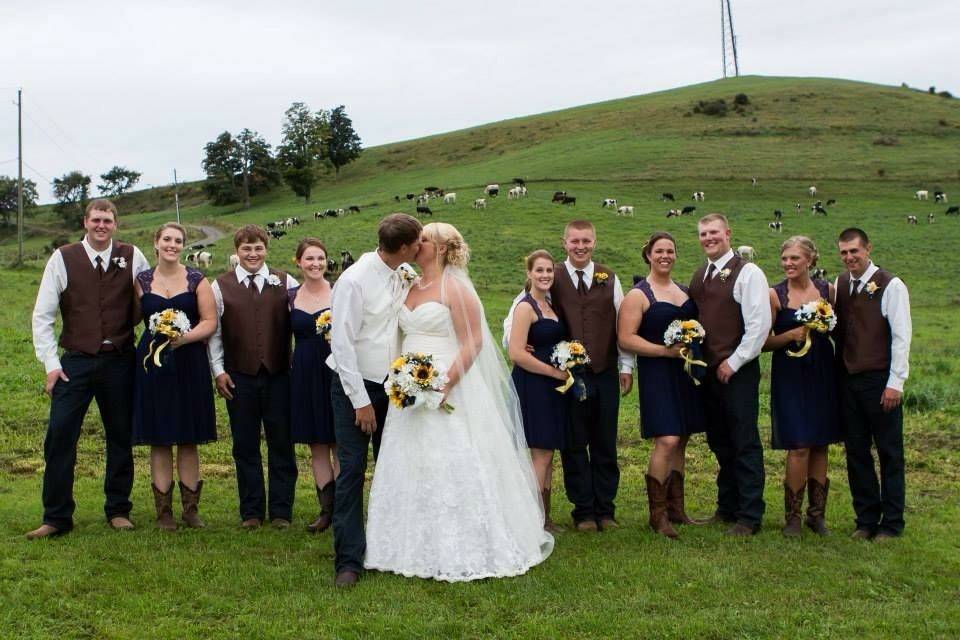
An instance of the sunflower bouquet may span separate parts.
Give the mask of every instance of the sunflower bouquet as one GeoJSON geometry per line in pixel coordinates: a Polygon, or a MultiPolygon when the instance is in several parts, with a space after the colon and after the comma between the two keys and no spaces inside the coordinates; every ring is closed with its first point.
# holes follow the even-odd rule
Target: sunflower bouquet
{"type": "Polygon", "coordinates": [[[707,364],[703,361],[701,352],[706,333],[702,325],[696,319],[685,320],[677,319],[670,323],[664,335],[664,345],[670,347],[677,344],[681,344],[680,354],[684,361],[684,370],[696,385],[700,385],[700,380],[705,376],[707,364]]]}
{"type": "Polygon", "coordinates": [[[433,364],[433,356],[429,354],[407,352],[403,354],[393,362],[384,385],[390,402],[398,408],[412,407],[417,408],[441,409],[449,413],[455,408],[443,399],[442,387],[449,381],[447,375],[433,364]]]}
{"type": "Polygon", "coordinates": [[[192,329],[189,319],[183,311],[171,308],[151,314],[148,324],[148,329],[151,335],[147,356],[143,359],[143,367],[146,372],[148,362],[152,361],[157,368],[162,367],[162,360],[161,355],[172,340],[180,337],[192,329]]]}
{"type": "Polygon", "coordinates": [[[328,343],[331,341],[332,317],[331,311],[328,309],[320,313],[315,320],[316,334],[325,338],[328,343]]]}
{"type": "Polygon", "coordinates": [[[802,357],[807,354],[811,346],[811,330],[821,333],[828,333],[834,329],[837,321],[833,307],[826,299],[821,299],[805,303],[795,312],[795,320],[804,327],[804,343],[798,351],[786,350],[787,355],[791,357],[802,357]]]}
{"type": "Polygon", "coordinates": [[[591,362],[584,345],[580,341],[573,340],[569,341],[561,341],[555,346],[550,358],[550,362],[559,369],[568,373],[567,381],[555,390],[561,393],[566,393],[571,387],[575,387],[575,394],[578,400],[582,401],[586,399],[586,387],[582,376],[585,366],[591,362]]]}

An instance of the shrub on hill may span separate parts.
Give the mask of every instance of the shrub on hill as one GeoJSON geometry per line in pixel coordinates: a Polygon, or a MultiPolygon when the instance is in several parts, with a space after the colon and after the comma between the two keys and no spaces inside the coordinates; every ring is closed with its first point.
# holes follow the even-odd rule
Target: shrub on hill
{"type": "Polygon", "coordinates": [[[881,136],[873,140],[873,144],[879,146],[894,146],[898,145],[900,141],[897,137],[893,136],[881,136]]]}
{"type": "Polygon", "coordinates": [[[706,101],[700,100],[693,108],[693,112],[696,113],[711,116],[725,116],[727,113],[727,105],[724,99],[717,99],[715,100],[706,101]]]}
{"type": "Polygon", "coordinates": [[[734,98],[734,104],[738,105],[743,106],[750,104],[748,96],[744,93],[738,93],[734,98]]]}

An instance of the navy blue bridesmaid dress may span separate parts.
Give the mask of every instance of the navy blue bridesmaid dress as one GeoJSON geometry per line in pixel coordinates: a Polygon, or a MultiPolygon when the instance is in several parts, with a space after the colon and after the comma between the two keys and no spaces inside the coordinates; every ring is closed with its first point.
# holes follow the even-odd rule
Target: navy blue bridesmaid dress
{"type": "MultiPolygon", "coordinates": [[[[676,358],[637,356],[637,378],[642,438],[652,438],[662,436],[686,436],[705,431],[705,416],[699,389],[684,370],[684,360],[676,358]]],[[[648,281],[644,278],[633,287],[644,293],[650,302],[649,308],[643,315],[637,335],[652,343],[662,345],[667,327],[675,320],[697,319],[698,313],[696,303],[690,298],[680,306],[664,301],[658,301],[648,281]]],[[[677,284],[686,294],[687,287],[677,284]]]]}
{"type": "Polygon", "coordinates": [[[316,333],[316,319],[326,308],[311,314],[293,306],[299,287],[288,290],[289,303],[291,312],[291,326],[295,341],[290,379],[291,397],[291,434],[293,443],[310,444],[334,444],[335,440],[330,390],[332,371],[325,363],[332,350],[326,338],[316,333]]]}
{"type": "Polygon", "coordinates": [[[167,446],[209,443],[217,440],[212,384],[205,342],[194,342],[172,349],[168,346],[162,353],[161,368],[155,365],[152,358],[144,365],[152,338],[148,329],[150,315],[171,308],[184,312],[194,328],[200,319],[196,290],[205,277],[201,271],[187,266],[187,290],[168,298],[152,292],[153,268],[138,274],[137,279],[143,292],[140,302],[145,327],[136,351],[137,362],[134,392],[133,444],[167,446]]]}
{"type": "MultiPolygon", "coordinates": [[[[811,348],[805,356],[798,358],[787,356],[786,349],[797,351],[800,345],[791,343],[773,353],[771,375],[772,448],[784,450],[809,448],[838,442],[843,439],[839,418],[838,400],[836,390],[834,348],[827,334],[811,332],[811,348]]],[[[801,325],[794,316],[797,309],[789,308],[787,279],[772,287],[778,296],[781,308],[774,319],[773,331],[777,335],[801,325]]],[[[829,300],[829,284],[822,280],[813,280],[822,298],[829,300]]]]}
{"type": "MultiPolygon", "coordinates": [[[[547,450],[558,450],[568,447],[570,392],[562,395],[555,390],[563,382],[551,377],[529,372],[515,364],[512,370],[512,377],[519,399],[526,438],[528,447],[547,450]]],[[[533,347],[533,355],[539,360],[549,364],[551,355],[556,344],[570,337],[564,321],[544,317],[538,303],[528,294],[523,300],[532,306],[538,318],[529,328],[527,344],[533,347]]]]}

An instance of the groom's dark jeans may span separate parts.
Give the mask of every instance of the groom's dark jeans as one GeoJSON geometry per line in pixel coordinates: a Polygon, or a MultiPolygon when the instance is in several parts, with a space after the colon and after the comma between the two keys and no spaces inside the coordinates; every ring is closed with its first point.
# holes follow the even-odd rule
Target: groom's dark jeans
{"type": "Polygon", "coordinates": [[[75,352],[65,352],[60,364],[70,382],[58,381],[53,388],[49,423],[44,445],[45,468],[43,482],[44,523],[68,532],[73,526],[75,503],[73,498],[74,470],[77,454],[77,445],[85,415],[92,400],[96,399],[103,423],[106,439],[106,469],[104,487],[106,498],[104,509],[107,519],[129,515],[132,505],[129,499],[134,477],[134,466],[131,445],[133,386],[135,359],[133,349],[92,355],[75,352]]]}
{"type": "Polygon", "coordinates": [[[331,399],[340,471],[336,479],[333,521],[335,556],[335,569],[337,573],[348,570],[362,573],[366,544],[363,514],[363,492],[369,445],[372,438],[375,461],[378,454],[389,401],[382,384],[364,380],[366,391],[373,406],[378,427],[372,436],[365,433],[355,423],[355,409],[343,389],[339,376],[334,372],[331,383],[331,399]]]}

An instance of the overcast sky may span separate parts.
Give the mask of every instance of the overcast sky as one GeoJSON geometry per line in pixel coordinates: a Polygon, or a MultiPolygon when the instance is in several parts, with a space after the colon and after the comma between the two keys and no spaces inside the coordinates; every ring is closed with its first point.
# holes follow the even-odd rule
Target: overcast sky
{"type": "MultiPolygon", "coordinates": [[[[0,175],[16,175],[16,87],[24,89],[25,175],[38,183],[43,201],[49,200],[49,180],[76,168],[96,177],[117,163],[143,172],[141,186],[169,184],[175,167],[181,180],[201,179],[202,146],[225,130],[255,129],[274,145],[279,143],[282,114],[292,101],[303,101],[315,109],[344,104],[366,147],[508,118],[712,80],[722,75],[718,0],[566,1],[403,2],[354,0],[350,2],[174,0],[168,2],[9,0],[0,9],[0,175]]],[[[743,74],[840,77],[894,85],[935,86],[960,94],[956,25],[960,25],[960,2],[872,0],[784,2],[733,0],[733,15],[743,74]]]]}

